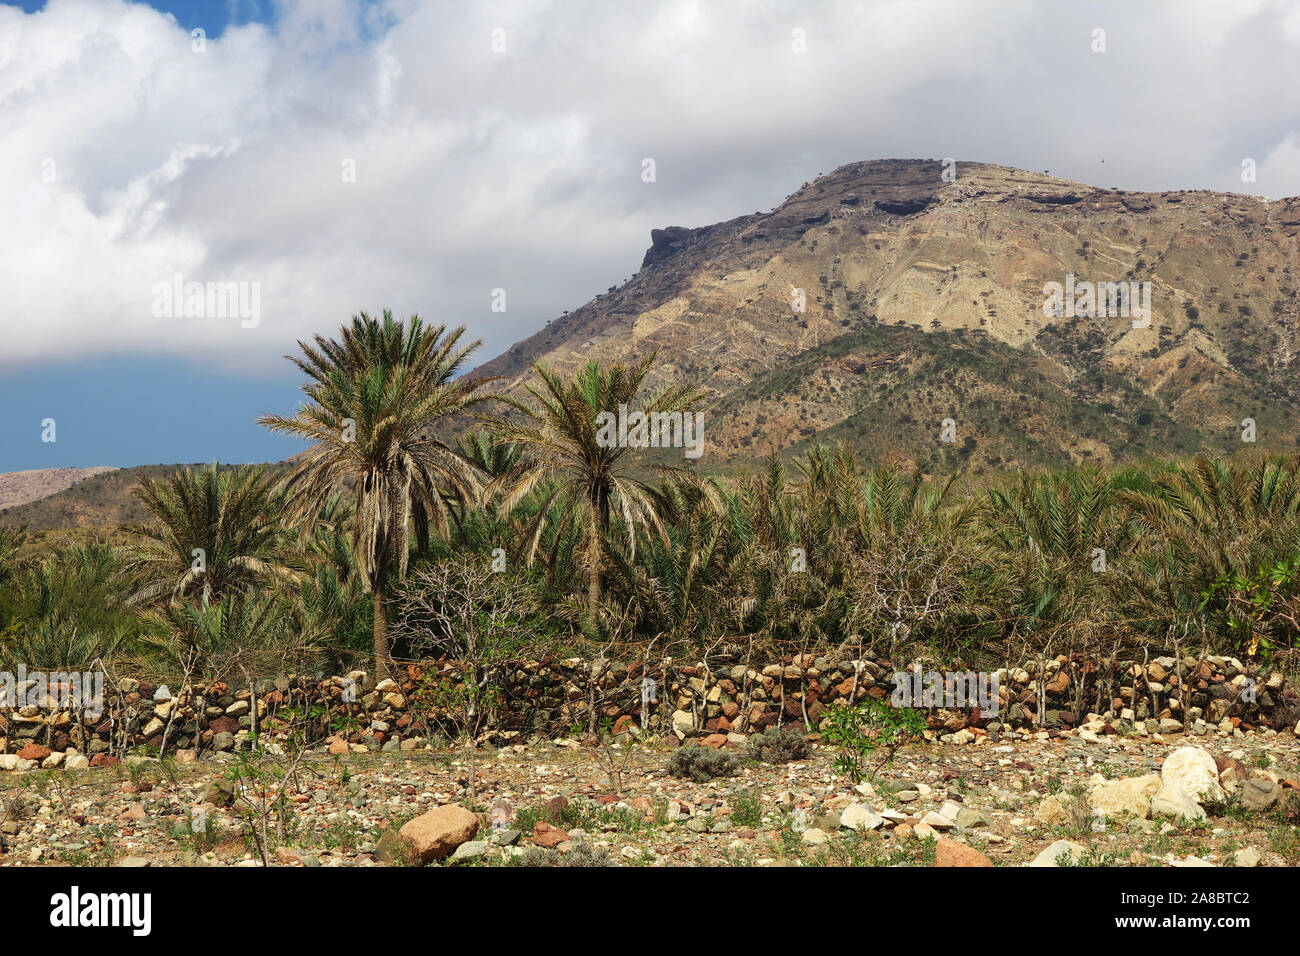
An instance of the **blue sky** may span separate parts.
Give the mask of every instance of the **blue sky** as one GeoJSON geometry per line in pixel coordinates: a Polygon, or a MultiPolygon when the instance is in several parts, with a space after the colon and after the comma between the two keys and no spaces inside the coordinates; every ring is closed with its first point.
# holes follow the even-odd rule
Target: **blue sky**
{"type": "Polygon", "coordinates": [[[636,272],[654,228],[705,225],[775,206],[804,183],[845,163],[882,158],[952,158],[1040,170],[1095,185],[1144,190],[1209,188],[1278,198],[1300,194],[1300,4],[1286,0],[1102,0],[1073,4],[1009,0],[771,0],[652,0],[252,0],[133,3],[122,0],[0,1],[0,469],[282,459],[300,447],[257,427],[257,413],[295,409],[300,375],[283,357],[315,333],[331,334],[362,309],[466,327],[482,362],[636,272]],[[179,282],[256,291],[257,323],[224,312],[199,318],[159,305],[159,291],[179,282]],[[41,419],[56,419],[57,442],[41,443],[41,419]],[[657,166],[653,181],[641,177],[647,157],[657,166]]]}
{"type": "MultiPolygon", "coordinates": [[[[218,37],[230,24],[242,25],[254,22],[273,24],[277,6],[270,0],[176,0],[176,2],[158,2],[147,4],[155,9],[172,15],[186,31],[201,27],[209,36],[218,37]]],[[[20,7],[25,13],[33,13],[45,8],[47,0],[21,0],[7,5],[20,7]]]]}
{"type": "Polygon", "coordinates": [[[263,412],[292,413],[301,398],[297,369],[277,378],[227,376],[171,356],[149,357],[134,355],[101,358],[14,370],[0,378],[0,450],[0,471],[97,464],[117,467],[217,460],[232,463],[281,460],[303,450],[305,444],[263,430],[254,419],[263,412]],[[43,420],[55,420],[54,443],[43,442],[43,420]]]}

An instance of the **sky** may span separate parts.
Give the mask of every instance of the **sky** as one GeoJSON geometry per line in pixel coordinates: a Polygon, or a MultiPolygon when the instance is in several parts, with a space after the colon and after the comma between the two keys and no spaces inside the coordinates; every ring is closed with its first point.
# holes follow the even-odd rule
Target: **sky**
{"type": "Polygon", "coordinates": [[[653,227],[698,226],[774,207],[803,183],[844,163],[881,158],[954,158],[1041,170],[1096,185],[1135,189],[1207,188],[1282,197],[1300,194],[1300,0],[1169,0],[1051,3],[1034,0],[898,0],[753,3],[742,0],[433,2],[344,0],[126,3],[118,0],[0,3],[0,472],[41,467],[278,460],[302,447],[255,424],[259,411],[293,412],[302,376],[285,358],[302,338],[334,332],[356,312],[388,309],[467,329],[483,362],[637,270],[653,227]],[[1252,159],[1255,182],[1242,182],[1244,160],[1252,159]],[[645,159],[654,159],[654,181],[642,179],[645,159]],[[187,285],[211,294],[195,303],[187,285]]]}

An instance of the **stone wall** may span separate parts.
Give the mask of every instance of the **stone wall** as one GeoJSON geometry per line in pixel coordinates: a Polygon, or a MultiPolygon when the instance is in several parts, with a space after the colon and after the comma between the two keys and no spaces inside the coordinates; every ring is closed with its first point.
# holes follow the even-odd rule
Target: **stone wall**
{"type": "MultiPolygon", "coordinates": [[[[446,661],[401,665],[399,678],[368,687],[364,672],[326,679],[286,678],[243,687],[222,683],[171,690],[135,680],[109,681],[100,714],[63,710],[30,702],[22,707],[0,707],[0,769],[108,764],[142,748],[179,752],[182,759],[249,747],[255,732],[266,742],[293,738],[337,752],[416,749],[431,737],[454,735],[464,722],[455,719],[458,664],[446,661]]],[[[589,736],[595,731],[700,738],[711,746],[740,742],[743,735],[778,725],[817,728],[828,707],[867,698],[889,701],[897,667],[886,660],[843,661],[803,655],[758,666],[683,664],[670,660],[649,663],[545,659],[494,665],[483,680],[495,696],[487,717],[475,723],[474,732],[494,744],[522,742],[534,737],[589,736]]],[[[1300,698],[1279,673],[1259,673],[1230,658],[1159,658],[1146,663],[1101,662],[1063,655],[1044,664],[999,670],[997,713],[939,707],[926,710],[931,737],[958,744],[997,739],[1010,729],[1034,728],[1053,733],[1072,728],[1081,733],[1206,733],[1263,727],[1292,731],[1300,717],[1300,698]]]]}

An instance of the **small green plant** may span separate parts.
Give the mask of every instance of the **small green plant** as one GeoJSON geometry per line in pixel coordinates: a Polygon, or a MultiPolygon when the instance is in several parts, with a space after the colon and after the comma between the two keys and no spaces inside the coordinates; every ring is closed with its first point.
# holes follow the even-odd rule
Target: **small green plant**
{"type": "Polygon", "coordinates": [[[888,703],[868,698],[855,705],[843,705],[832,708],[822,730],[822,740],[840,750],[831,766],[836,772],[848,777],[855,784],[862,781],[868,759],[880,749],[886,754],[868,771],[871,777],[882,767],[891,764],[896,749],[910,737],[919,737],[925,729],[925,721],[919,710],[912,708],[894,708],[888,703]]]}
{"type": "Polygon", "coordinates": [[[731,801],[732,809],[731,819],[738,826],[750,828],[755,828],[761,825],[763,816],[761,804],[751,790],[741,790],[734,795],[731,801]]]}
{"type": "Polygon", "coordinates": [[[732,776],[738,769],[738,764],[733,755],[728,751],[695,745],[682,746],[674,752],[668,763],[668,772],[674,776],[687,778],[695,782],[706,782],[717,777],[732,776]]]}

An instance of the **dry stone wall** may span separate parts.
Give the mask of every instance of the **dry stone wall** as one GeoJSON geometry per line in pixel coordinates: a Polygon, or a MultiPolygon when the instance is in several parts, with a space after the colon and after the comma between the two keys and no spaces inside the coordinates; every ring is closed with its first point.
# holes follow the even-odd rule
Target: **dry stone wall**
{"type": "MultiPolygon", "coordinates": [[[[477,735],[497,744],[610,731],[617,735],[647,733],[719,746],[742,743],[744,735],[778,725],[816,729],[829,707],[867,699],[890,700],[899,668],[886,660],[844,660],[802,655],[760,665],[683,663],[670,660],[625,663],[554,658],[495,664],[481,683],[491,689],[491,705],[480,720],[466,721],[456,693],[462,672],[458,663],[447,661],[401,665],[398,678],[369,687],[364,672],[326,679],[293,677],[240,686],[224,682],[173,689],[130,678],[106,683],[101,713],[59,709],[51,698],[0,709],[0,770],[103,765],[137,752],[177,752],[182,760],[251,747],[255,739],[281,746],[288,738],[335,752],[411,750],[470,725],[477,735]]],[[[1159,658],[1146,662],[1108,662],[1063,655],[1040,664],[998,670],[997,708],[927,708],[928,733],[944,743],[972,743],[1023,727],[1084,733],[1207,733],[1269,727],[1290,732],[1300,719],[1300,699],[1279,672],[1258,672],[1229,657],[1159,658]]]]}

